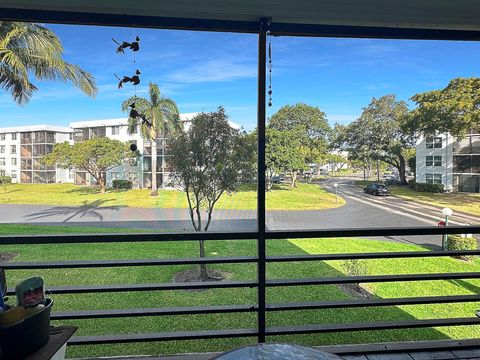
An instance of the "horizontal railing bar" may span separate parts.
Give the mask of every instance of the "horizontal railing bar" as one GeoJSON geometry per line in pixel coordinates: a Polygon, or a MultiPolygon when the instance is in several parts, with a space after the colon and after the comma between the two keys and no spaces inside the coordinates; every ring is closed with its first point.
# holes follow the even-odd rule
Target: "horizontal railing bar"
{"type": "Polygon", "coordinates": [[[208,240],[254,240],[258,237],[256,232],[207,232],[173,233],[145,233],[111,233],[89,234],[75,234],[33,235],[0,235],[0,245],[33,244],[51,244],[74,243],[92,243],[103,242],[107,243],[118,242],[148,242],[171,241],[185,241],[208,240]]]}
{"type": "Polygon", "coordinates": [[[214,306],[177,307],[163,308],[145,308],[101,310],[89,310],[60,312],[56,312],[51,315],[51,320],[91,319],[106,318],[126,318],[131,317],[154,316],[182,315],[205,314],[230,313],[237,313],[256,312],[258,309],[256,305],[218,305],[214,306]]]}
{"type": "MultiPolygon", "coordinates": [[[[91,293],[124,292],[147,291],[177,290],[200,289],[227,288],[252,288],[257,286],[257,281],[229,281],[212,281],[198,282],[176,283],[143,284],[108,285],[76,286],[68,286],[50,287],[46,289],[46,294],[68,294],[91,293]]],[[[8,290],[6,295],[14,295],[16,291],[12,290],[8,290]]]]}
{"type": "Polygon", "coordinates": [[[299,310],[322,309],[346,308],[393,306],[425,304],[453,303],[474,302],[480,302],[480,295],[458,295],[454,296],[443,296],[421,297],[394,298],[382,299],[349,300],[314,302],[288,303],[268,304],[265,310],[270,311],[284,311],[299,310]]]}
{"type": "Polygon", "coordinates": [[[318,278],[292,279],[273,279],[267,280],[266,285],[270,287],[283,286],[319,285],[334,284],[357,283],[391,282],[404,281],[420,281],[437,280],[460,279],[469,279],[480,278],[480,272],[463,272],[459,273],[443,273],[421,274],[389,275],[356,276],[342,277],[318,278]]]}
{"type": "Polygon", "coordinates": [[[362,253],[347,253],[325,254],[299,255],[275,256],[271,256],[267,257],[267,262],[280,262],[303,261],[319,261],[338,260],[361,259],[377,259],[400,258],[438,257],[449,257],[471,255],[480,255],[480,249],[478,250],[466,250],[444,251],[418,251],[396,252],[384,252],[362,253]]]}
{"type": "Polygon", "coordinates": [[[265,234],[267,239],[291,239],[295,238],[299,239],[304,238],[312,238],[351,237],[364,236],[368,237],[408,235],[431,235],[454,234],[475,234],[480,233],[480,226],[450,226],[446,227],[396,227],[374,228],[362,228],[340,229],[311,230],[293,231],[270,231],[265,234]]]}
{"type": "Polygon", "coordinates": [[[106,344],[125,343],[148,342],[182,340],[209,339],[218,338],[226,338],[253,337],[258,335],[257,329],[226,329],[224,330],[212,330],[190,331],[167,332],[163,333],[130,334],[109,335],[93,336],[77,336],[72,338],[68,341],[68,345],[83,345],[106,344]]]}
{"type": "MultiPolygon", "coordinates": [[[[49,244],[72,243],[120,242],[186,241],[205,240],[256,240],[258,236],[258,232],[191,232],[189,233],[149,233],[87,234],[25,235],[14,235],[16,236],[4,235],[0,236],[0,244],[4,245],[27,244],[49,244]]],[[[448,227],[422,227],[408,228],[404,227],[394,228],[363,228],[341,229],[310,230],[298,231],[271,231],[266,233],[266,239],[311,238],[348,237],[359,236],[384,236],[407,235],[432,235],[451,234],[480,233],[480,226],[450,226],[448,227]]]]}
{"type": "Polygon", "coordinates": [[[35,262],[10,262],[2,263],[1,268],[12,270],[35,269],[49,269],[72,268],[88,268],[121,267],[144,266],[195,264],[210,264],[233,263],[248,263],[257,262],[258,258],[254,256],[241,256],[237,257],[212,257],[198,258],[200,257],[188,258],[158,259],[121,260],[109,260],[65,261],[35,262]]]}
{"type": "Polygon", "coordinates": [[[480,319],[475,317],[469,317],[467,318],[451,318],[433,319],[411,320],[404,320],[384,322],[362,323],[331,324],[323,325],[310,325],[302,326],[280,327],[272,327],[266,329],[266,335],[269,336],[297,334],[322,333],[360,331],[384,330],[391,329],[416,328],[448,326],[475,325],[480,325],[480,319]]]}

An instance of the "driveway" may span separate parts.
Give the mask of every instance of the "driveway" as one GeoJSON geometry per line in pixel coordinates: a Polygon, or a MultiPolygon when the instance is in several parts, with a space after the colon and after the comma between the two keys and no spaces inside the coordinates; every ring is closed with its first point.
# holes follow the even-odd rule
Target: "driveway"
{"type": "MultiPolygon", "coordinates": [[[[394,197],[377,197],[363,193],[362,189],[354,185],[353,179],[345,178],[329,179],[322,183],[323,187],[333,192],[333,183],[338,182],[338,194],[346,200],[346,205],[335,209],[304,211],[267,211],[267,230],[333,229],[384,227],[401,227],[436,226],[442,217],[440,208],[420,204],[394,197]]],[[[100,207],[92,204],[76,207],[33,205],[17,205],[1,204],[0,209],[0,223],[24,223],[50,225],[70,225],[112,227],[122,227],[174,231],[192,231],[192,227],[187,209],[134,208],[122,207],[100,207]]],[[[215,210],[210,231],[252,231],[256,229],[256,212],[251,210],[215,210]]],[[[440,246],[441,236],[397,236],[387,239],[395,241],[433,246],[440,246]]],[[[480,223],[479,218],[454,213],[449,222],[453,225],[471,225],[480,223]]]]}

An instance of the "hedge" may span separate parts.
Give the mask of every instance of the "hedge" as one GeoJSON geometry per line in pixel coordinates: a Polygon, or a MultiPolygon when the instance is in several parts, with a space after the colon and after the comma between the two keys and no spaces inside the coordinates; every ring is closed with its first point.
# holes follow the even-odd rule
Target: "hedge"
{"type": "Polygon", "coordinates": [[[423,192],[439,193],[443,193],[444,191],[444,186],[443,184],[431,183],[423,183],[415,182],[414,184],[414,188],[416,191],[423,192]]]}
{"type": "Polygon", "coordinates": [[[132,189],[132,182],[128,180],[127,180],[116,179],[112,181],[112,187],[115,189],[132,189]]]}
{"type": "MultiPolygon", "coordinates": [[[[477,240],[473,237],[463,237],[459,235],[449,235],[447,241],[447,250],[477,250],[477,240]]],[[[475,256],[469,255],[455,256],[457,258],[468,261],[472,261],[475,256]]]]}
{"type": "Polygon", "coordinates": [[[0,176],[0,184],[10,184],[12,182],[12,178],[9,176],[0,176]]]}

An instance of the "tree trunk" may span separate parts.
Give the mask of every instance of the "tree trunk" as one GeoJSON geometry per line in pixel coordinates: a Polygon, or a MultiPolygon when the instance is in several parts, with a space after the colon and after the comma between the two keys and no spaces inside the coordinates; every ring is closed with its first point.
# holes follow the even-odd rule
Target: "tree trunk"
{"type": "Polygon", "coordinates": [[[165,187],[165,139],[163,135],[162,137],[162,165],[161,163],[162,171],[162,175],[161,188],[164,189],[165,187]]]}
{"type": "Polygon", "coordinates": [[[291,187],[292,189],[296,187],[296,179],[297,173],[296,171],[292,171],[291,174],[292,179],[291,183],[291,187]]]}
{"type": "Polygon", "coordinates": [[[380,182],[380,161],[381,160],[377,159],[377,164],[376,162],[377,170],[377,181],[380,182]]]}
{"type": "Polygon", "coordinates": [[[364,177],[364,181],[368,180],[367,179],[366,174],[366,166],[363,167],[363,172],[364,176],[362,177],[364,177]]]}
{"type": "MultiPolygon", "coordinates": [[[[201,281],[206,281],[208,280],[208,276],[207,271],[206,264],[200,264],[200,277],[201,281]]],[[[200,257],[203,258],[205,257],[205,247],[204,240],[199,240],[199,243],[200,257]]]]}
{"type": "Polygon", "coordinates": [[[157,144],[156,139],[152,139],[154,140],[151,140],[151,149],[152,153],[151,158],[151,168],[152,166],[151,173],[152,183],[151,192],[151,196],[156,196],[158,195],[157,184],[157,171],[156,173],[157,165],[157,144]]]}
{"type": "Polygon", "coordinates": [[[406,165],[405,160],[403,156],[399,156],[399,164],[398,171],[399,169],[399,174],[401,185],[405,185],[409,183],[407,182],[406,177],[406,165]]]}

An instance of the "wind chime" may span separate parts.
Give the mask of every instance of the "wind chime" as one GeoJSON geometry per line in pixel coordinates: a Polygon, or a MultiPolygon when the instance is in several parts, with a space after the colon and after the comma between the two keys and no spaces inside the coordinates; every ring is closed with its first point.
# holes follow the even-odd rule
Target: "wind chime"
{"type": "Polygon", "coordinates": [[[268,94],[269,98],[268,105],[270,108],[272,105],[272,59],[271,38],[269,30],[267,33],[268,43],[268,94]]]}
{"type": "MultiPolygon", "coordinates": [[[[132,76],[126,76],[120,77],[114,73],[114,75],[118,80],[118,89],[123,88],[123,85],[129,83],[134,86],[134,99],[131,104],[129,104],[130,111],[129,112],[129,117],[141,122],[141,124],[145,124],[149,127],[151,127],[151,122],[147,119],[146,115],[140,112],[136,108],[136,88],[140,83],[140,77],[141,73],[137,68],[132,76]]],[[[128,42],[124,41],[121,43],[112,38],[112,39],[118,46],[116,49],[116,53],[125,54],[125,50],[131,50],[133,53],[133,67],[136,68],[136,61],[135,54],[140,48],[140,39],[137,35],[134,42],[128,42]]],[[[137,150],[136,144],[132,143],[130,148],[133,152],[137,150]]]]}

